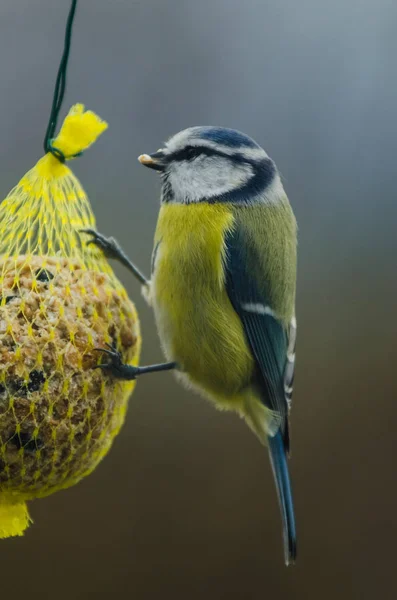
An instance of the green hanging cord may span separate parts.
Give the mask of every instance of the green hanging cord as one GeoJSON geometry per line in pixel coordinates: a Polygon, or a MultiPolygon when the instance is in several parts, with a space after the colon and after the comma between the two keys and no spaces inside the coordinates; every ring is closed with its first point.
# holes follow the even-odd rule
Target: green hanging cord
{"type": "Polygon", "coordinates": [[[56,80],[52,104],[50,116],[44,140],[44,153],[51,152],[61,163],[65,162],[66,157],[60,150],[52,146],[52,141],[56,128],[59,114],[62,104],[66,88],[66,76],[69,56],[71,43],[72,30],[77,4],[77,0],[72,0],[71,6],[67,20],[66,26],[64,48],[56,80]]]}

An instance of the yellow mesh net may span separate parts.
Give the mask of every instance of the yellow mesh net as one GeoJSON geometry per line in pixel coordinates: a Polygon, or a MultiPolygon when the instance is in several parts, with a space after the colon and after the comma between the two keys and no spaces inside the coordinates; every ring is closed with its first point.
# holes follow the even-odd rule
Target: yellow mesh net
{"type": "MultiPolygon", "coordinates": [[[[120,382],[93,368],[98,363],[98,354],[92,350],[108,343],[118,346],[126,363],[137,364],[140,350],[139,322],[134,306],[99,249],[86,245],[87,238],[78,230],[95,227],[95,219],[88,200],[79,182],[67,166],[48,152],[22,179],[0,206],[0,538],[22,534],[30,521],[25,502],[72,485],[91,472],[109,449],[124,420],[128,399],[135,382],[120,382]]],[[[67,156],[78,154],[88,147],[108,126],[93,113],[85,110],[82,104],[71,109],[53,146],[67,156]]]]}

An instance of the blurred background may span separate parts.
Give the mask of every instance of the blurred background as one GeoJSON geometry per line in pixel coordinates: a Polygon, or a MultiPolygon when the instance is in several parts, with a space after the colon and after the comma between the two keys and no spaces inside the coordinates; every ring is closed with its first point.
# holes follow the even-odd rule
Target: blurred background
{"type": "MultiPolygon", "coordinates": [[[[76,487],[30,505],[35,524],[24,537],[0,542],[1,597],[70,599],[103,598],[239,600],[265,598],[308,600],[394,598],[397,522],[397,485],[395,473],[397,406],[393,369],[397,332],[396,305],[396,106],[397,4],[392,0],[335,0],[331,3],[314,0],[199,0],[80,0],[74,30],[64,112],[79,100],[111,123],[108,133],[73,166],[92,200],[100,231],[115,235],[135,262],[149,273],[152,240],[159,204],[160,180],[136,161],[137,154],[156,150],[168,136],[188,126],[210,124],[237,128],[256,138],[278,164],[299,223],[298,356],[292,427],[292,471],[299,531],[299,557],[296,567],[284,568],[279,511],[266,452],[238,417],[217,412],[201,398],[179,387],[171,374],[157,374],[140,380],[130,402],[127,421],[110,454],[95,472],[76,487]]],[[[61,52],[69,0],[2,0],[0,4],[0,196],[5,195],[40,156],[61,52]]],[[[142,365],[162,359],[151,312],[141,298],[139,287],[125,270],[116,268],[139,310],[144,338],[142,365]]]]}

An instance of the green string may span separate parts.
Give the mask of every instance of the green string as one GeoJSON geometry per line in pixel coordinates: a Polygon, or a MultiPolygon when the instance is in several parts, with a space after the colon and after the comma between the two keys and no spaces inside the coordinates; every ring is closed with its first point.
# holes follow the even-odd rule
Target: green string
{"type": "Polygon", "coordinates": [[[66,156],[58,149],[52,146],[52,142],[55,132],[59,114],[63,101],[66,88],[66,76],[71,43],[72,28],[76,10],[77,0],[72,0],[71,6],[67,20],[66,26],[64,48],[56,80],[52,104],[50,116],[44,140],[44,153],[51,152],[61,163],[65,162],[66,156]]]}

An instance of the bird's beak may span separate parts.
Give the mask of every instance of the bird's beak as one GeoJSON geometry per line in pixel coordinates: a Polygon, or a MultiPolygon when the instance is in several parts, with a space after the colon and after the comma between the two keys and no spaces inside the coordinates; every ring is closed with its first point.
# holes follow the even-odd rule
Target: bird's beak
{"type": "Polygon", "coordinates": [[[163,150],[159,150],[151,155],[147,154],[143,154],[138,157],[138,161],[145,166],[158,171],[163,171],[165,167],[164,154],[163,150]]]}

